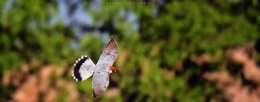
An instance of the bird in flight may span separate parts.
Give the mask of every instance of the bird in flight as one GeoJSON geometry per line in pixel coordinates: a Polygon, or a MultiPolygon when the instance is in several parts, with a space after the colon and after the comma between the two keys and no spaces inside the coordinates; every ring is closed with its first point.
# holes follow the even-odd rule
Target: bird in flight
{"type": "Polygon", "coordinates": [[[112,72],[117,72],[118,70],[117,68],[112,66],[116,59],[117,59],[118,53],[117,48],[118,48],[116,40],[113,37],[107,44],[103,50],[102,54],[101,54],[97,63],[98,64],[94,64],[92,60],[87,56],[83,56],[75,61],[72,74],[73,78],[77,81],[82,81],[87,79],[93,75],[92,81],[93,95],[94,97],[98,97],[102,95],[103,95],[109,84],[109,74],[114,73],[112,72]]]}

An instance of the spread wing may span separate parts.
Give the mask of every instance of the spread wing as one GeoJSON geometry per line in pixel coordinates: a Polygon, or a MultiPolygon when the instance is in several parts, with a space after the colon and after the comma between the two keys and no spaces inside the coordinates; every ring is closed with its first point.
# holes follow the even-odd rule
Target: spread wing
{"type": "Polygon", "coordinates": [[[107,66],[102,67],[98,67],[97,70],[102,70],[102,71],[104,70],[109,71],[109,66],[112,66],[116,59],[118,55],[118,50],[117,52],[118,47],[115,39],[112,38],[107,44],[102,53],[100,56],[99,61],[98,59],[97,65],[101,65],[102,64],[107,66]]]}
{"type": "Polygon", "coordinates": [[[82,56],[82,57],[78,59],[75,61],[73,70],[72,74],[73,78],[77,81],[81,81],[87,79],[92,76],[93,73],[95,68],[95,64],[93,62],[90,58],[86,56],[82,56]]]}
{"type": "Polygon", "coordinates": [[[96,68],[93,77],[93,82],[92,80],[94,95],[95,96],[97,97],[102,95],[108,86],[109,84],[109,74],[110,66],[112,66],[116,59],[118,55],[117,47],[118,48],[116,41],[112,38],[108,43],[104,49],[96,65],[96,68]]]}

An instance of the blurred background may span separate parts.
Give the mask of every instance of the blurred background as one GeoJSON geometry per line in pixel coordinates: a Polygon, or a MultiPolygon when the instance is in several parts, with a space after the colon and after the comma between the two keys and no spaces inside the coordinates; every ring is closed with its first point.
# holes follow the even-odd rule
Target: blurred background
{"type": "Polygon", "coordinates": [[[100,100],[111,102],[206,102],[260,102],[260,10],[260,2],[257,0],[139,0],[46,0],[0,0],[0,102],[92,102],[92,98],[91,79],[80,82],[75,82],[71,76],[72,66],[75,60],[83,55],[88,55],[96,62],[100,55],[104,45],[108,42],[111,37],[116,37],[119,45],[119,57],[115,64],[120,71],[111,75],[109,88],[100,100]]]}

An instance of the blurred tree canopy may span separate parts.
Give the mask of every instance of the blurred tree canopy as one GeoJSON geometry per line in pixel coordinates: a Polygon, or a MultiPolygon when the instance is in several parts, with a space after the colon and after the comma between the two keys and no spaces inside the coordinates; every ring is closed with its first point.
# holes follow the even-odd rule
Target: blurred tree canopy
{"type": "MultiPolygon", "coordinates": [[[[116,87],[120,89],[120,95],[115,99],[118,101],[126,100],[131,101],[158,101],[203,102],[208,101],[216,96],[223,100],[222,92],[216,88],[216,85],[208,82],[202,78],[202,73],[206,71],[215,71],[219,70],[221,63],[228,63],[224,53],[229,48],[251,42],[255,43],[255,48],[260,48],[256,43],[260,38],[259,30],[260,28],[260,4],[258,0],[156,0],[146,0],[142,1],[128,0],[117,1],[109,0],[98,0],[80,1],[83,8],[92,19],[92,26],[94,30],[86,30],[78,36],[74,29],[84,29],[85,26],[80,28],[72,28],[76,26],[64,23],[60,14],[59,0],[0,0],[0,68],[1,76],[4,76],[7,71],[17,69],[23,63],[29,62],[33,60],[37,60],[43,64],[52,64],[71,65],[76,58],[82,55],[88,55],[96,61],[98,58],[106,41],[106,34],[110,36],[114,36],[118,39],[120,48],[120,54],[116,64],[120,69],[120,73],[116,74],[112,80],[112,87],[116,87]],[[191,60],[194,56],[198,56],[208,54],[213,56],[215,60],[205,66],[198,66],[191,60]],[[99,1],[99,6],[93,7],[93,1],[99,1]]],[[[89,93],[90,89],[89,82],[83,82],[78,85],[78,90],[84,93],[89,93]]],[[[66,79],[71,80],[68,74],[66,79]]]]}

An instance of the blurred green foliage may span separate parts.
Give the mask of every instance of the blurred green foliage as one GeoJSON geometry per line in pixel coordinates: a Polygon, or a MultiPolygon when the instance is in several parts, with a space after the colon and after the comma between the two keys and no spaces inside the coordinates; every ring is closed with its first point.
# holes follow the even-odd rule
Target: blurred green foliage
{"type": "MultiPolygon", "coordinates": [[[[104,0],[100,9],[89,11],[95,22],[101,22],[105,24],[105,22],[113,21],[115,28],[116,34],[112,34],[118,38],[120,49],[119,59],[116,64],[120,69],[120,73],[112,76],[116,78],[114,81],[116,87],[120,89],[121,95],[117,100],[141,101],[174,101],[187,102],[201,102],[208,101],[208,98],[212,97],[217,91],[214,84],[204,82],[200,84],[200,79],[190,79],[198,76],[202,69],[197,66],[188,66],[183,74],[174,74],[176,64],[182,63],[193,55],[198,55],[208,53],[218,56],[218,60],[210,66],[213,70],[218,70],[218,62],[223,61],[223,51],[227,48],[248,42],[253,42],[259,39],[260,11],[259,13],[260,3],[256,0],[176,0],[163,4],[159,4],[154,0],[148,3],[142,2],[133,2],[130,0],[125,0],[121,2],[113,2],[110,0],[104,0]],[[134,32],[128,30],[133,26],[117,13],[121,10],[134,12],[138,19],[140,26],[138,31],[134,32]],[[189,84],[191,80],[195,80],[194,84],[189,84]]],[[[9,0],[1,0],[0,3],[1,12],[0,17],[0,70],[2,76],[7,71],[13,68],[18,68],[20,64],[35,59],[39,59],[42,63],[61,64],[73,63],[74,59],[82,55],[88,55],[96,61],[102,50],[104,43],[100,38],[94,34],[96,32],[87,33],[80,38],[79,48],[74,48],[70,46],[75,37],[71,29],[65,26],[60,22],[54,25],[50,25],[50,20],[53,15],[58,13],[56,0],[16,0],[12,8],[5,13],[4,4],[9,0]]],[[[91,94],[91,82],[88,80],[77,85],[79,91],[87,94],[91,94]]],[[[63,101],[66,96],[66,92],[59,97],[59,101],[63,101]]],[[[84,2],[85,6],[91,5],[84,2]]]]}

